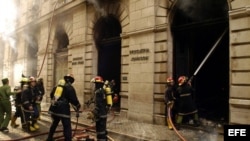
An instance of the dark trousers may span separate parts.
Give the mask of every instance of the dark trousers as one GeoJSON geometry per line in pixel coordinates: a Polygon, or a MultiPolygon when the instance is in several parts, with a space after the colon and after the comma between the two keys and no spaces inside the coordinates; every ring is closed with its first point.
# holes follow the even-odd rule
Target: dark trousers
{"type": "Polygon", "coordinates": [[[97,120],[96,123],[96,128],[97,140],[100,141],[107,141],[107,132],[106,128],[107,118],[101,118],[97,120]]]}
{"type": "Polygon", "coordinates": [[[20,117],[21,118],[21,122],[23,125],[24,121],[24,115],[22,114],[22,110],[21,105],[16,105],[16,110],[14,114],[14,117],[20,117]]]}
{"type": "Polygon", "coordinates": [[[66,118],[53,115],[52,114],[52,119],[53,121],[51,125],[47,140],[48,141],[53,141],[53,136],[60,121],[62,122],[63,128],[64,137],[64,141],[72,141],[72,131],[71,122],[70,118],[66,118]]]}
{"type": "Polygon", "coordinates": [[[35,125],[33,124],[37,122],[37,118],[39,117],[39,113],[37,107],[35,106],[33,106],[33,110],[31,111],[25,109],[23,110],[24,112],[24,124],[29,124],[29,121],[32,121],[31,125],[35,125]]]}

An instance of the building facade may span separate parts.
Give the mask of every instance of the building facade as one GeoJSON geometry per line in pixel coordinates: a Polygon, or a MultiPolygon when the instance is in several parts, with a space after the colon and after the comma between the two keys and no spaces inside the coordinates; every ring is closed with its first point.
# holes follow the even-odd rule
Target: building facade
{"type": "Polygon", "coordinates": [[[16,30],[13,34],[15,41],[15,49],[3,41],[0,45],[4,46],[4,55],[1,60],[2,67],[0,76],[11,78],[13,86],[18,84],[22,74],[30,76],[43,77],[47,91],[43,102],[49,102],[49,93],[59,79],[68,73],[73,73],[75,78],[74,85],[82,105],[92,96],[93,86],[90,82],[91,78],[97,75],[101,76],[106,80],[115,79],[121,96],[120,104],[121,112],[125,112],[129,119],[158,124],[164,124],[164,97],[166,78],[173,75],[177,83],[178,76],[185,75],[194,78],[192,82],[195,89],[195,98],[201,117],[213,120],[222,120],[234,124],[246,124],[250,122],[250,52],[249,25],[250,17],[249,10],[250,0],[205,0],[201,2],[188,0],[26,0],[15,0],[19,8],[16,30]]]}

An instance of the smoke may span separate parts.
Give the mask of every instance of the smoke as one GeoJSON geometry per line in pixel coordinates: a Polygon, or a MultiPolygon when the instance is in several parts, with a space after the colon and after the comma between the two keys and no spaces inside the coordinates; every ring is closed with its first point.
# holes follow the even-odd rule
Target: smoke
{"type": "Polygon", "coordinates": [[[28,44],[28,46],[36,50],[38,45],[37,46],[37,41],[34,35],[30,34],[23,34],[23,36],[25,40],[28,44]]]}
{"type": "Polygon", "coordinates": [[[210,19],[216,17],[223,17],[227,16],[228,12],[228,6],[227,1],[221,0],[177,0],[177,1],[176,5],[179,10],[183,12],[182,13],[191,19],[195,21],[198,21],[206,19],[210,19]]]}
{"type": "Polygon", "coordinates": [[[182,11],[184,15],[185,14],[188,17],[192,19],[199,19],[199,18],[201,14],[201,10],[199,5],[198,0],[178,0],[177,5],[178,9],[182,11]]]}
{"type": "Polygon", "coordinates": [[[86,0],[90,3],[93,4],[93,5],[97,11],[102,15],[100,16],[106,16],[107,14],[107,13],[102,6],[103,6],[103,2],[102,4],[99,0],[86,0]]]}
{"type": "Polygon", "coordinates": [[[1,0],[0,3],[0,38],[6,42],[9,43],[10,46],[14,48],[15,46],[15,41],[12,36],[13,32],[15,29],[16,23],[17,11],[17,7],[15,5],[13,0],[1,0]]]}

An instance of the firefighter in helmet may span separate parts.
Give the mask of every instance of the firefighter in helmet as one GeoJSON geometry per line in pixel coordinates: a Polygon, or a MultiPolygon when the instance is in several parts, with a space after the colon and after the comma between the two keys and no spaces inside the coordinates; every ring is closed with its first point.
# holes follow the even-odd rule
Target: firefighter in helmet
{"type": "MultiPolygon", "coordinates": [[[[16,110],[14,114],[11,119],[11,126],[15,128],[19,126],[20,125],[16,124],[16,120],[19,116],[21,119],[21,123],[24,124],[24,117],[21,106],[22,104],[21,100],[22,92],[23,91],[28,87],[28,83],[29,79],[30,78],[26,77],[23,76],[20,82],[20,86],[14,88],[14,91],[17,91],[22,90],[16,94],[15,97],[15,106],[16,110]]],[[[24,128],[26,128],[23,125],[21,126],[24,128]]]]}
{"type": "Polygon", "coordinates": [[[198,117],[198,109],[197,111],[196,105],[194,99],[194,95],[193,97],[194,90],[191,85],[191,83],[192,82],[188,81],[188,77],[184,76],[180,76],[178,79],[178,83],[177,94],[179,98],[178,110],[178,114],[176,124],[177,122],[177,128],[179,128],[184,116],[192,115],[193,116],[194,126],[198,126],[200,125],[198,117]]]}
{"type": "Polygon", "coordinates": [[[95,108],[89,113],[87,118],[90,119],[95,120],[96,128],[96,132],[97,140],[107,141],[107,132],[106,128],[107,118],[107,109],[108,105],[109,105],[106,97],[106,93],[103,87],[104,83],[103,79],[101,76],[97,76],[93,78],[92,77],[91,82],[95,84],[95,92],[94,90],[95,96],[95,108]]]}
{"type": "Polygon", "coordinates": [[[45,90],[43,80],[43,78],[38,78],[36,88],[37,86],[38,91],[38,95],[36,101],[37,107],[39,112],[39,116],[38,119],[42,119],[40,118],[41,112],[41,103],[43,99],[44,93],[45,95],[45,90]]]}
{"type": "Polygon", "coordinates": [[[50,113],[53,120],[53,121],[50,127],[49,133],[47,137],[46,141],[54,141],[53,136],[60,121],[62,122],[63,127],[64,141],[71,141],[72,139],[72,132],[71,119],[70,104],[77,113],[76,115],[77,119],[79,117],[79,113],[78,113],[81,107],[81,105],[78,99],[75,89],[72,85],[73,84],[75,79],[74,80],[73,74],[68,74],[63,77],[65,78],[58,81],[58,85],[53,88],[50,94],[51,102],[51,104],[49,108],[49,115],[50,113]]]}
{"type": "Polygon", "coordinates": [[[23,126],[24,128],[27,127],[26,129],[29,131],[35,131],[39,129],[39,125],[37,123],[37,118],[39,117],[39,113],[36,102],[37,98],[38,95],[39,97],[39,92],[36,86],[36,82],[37,82],[35,77],[31,76],[30,78],[29,76],[28,86],[23,92],[21,98],[22,105],[24,114],[24,122],[23,126]]]}
{"type": "Polygon", "coordinates": [[[165,109],[166,123],[169,129],[172,130],[173,128],[171,124],[170,123],[170,117],[173,122],[172,118],[173,119],[174,119],[173,116],[174,118],[173,114],[169,115],[168,114],[168,109],[170,108],[171,111],[174,106],[175,100],[176,100],[175,95],[175,90],[174,83],[175,83],[172,77],[168,77],[167,80],[166,84],[167,88],[165,92],[165,109]]]}

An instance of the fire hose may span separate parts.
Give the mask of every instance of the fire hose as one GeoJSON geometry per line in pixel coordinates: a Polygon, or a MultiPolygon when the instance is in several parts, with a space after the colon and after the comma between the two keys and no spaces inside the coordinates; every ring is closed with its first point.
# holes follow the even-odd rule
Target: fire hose
{"type": "Polygon", "coordinates": [[[171,106],[168,106],[167,110],[168,114],[168,118],[170,122],[170,123],[173,128],[175,132],[182,141],[186,141],[186,140],[179,132],[174,125],[172,121],[171,114],[171,106]]]}
{"type": "Polygon", "coordinates": [[[75,130],[73,131],[75,131],[73,135],[73,138],[75,136],[78,124],[79,115],[80,111],[76,111],[76,121],[75,130]]]}
{"type": "Polygon", "coordinates": [[[37,76],[38,77],[39,77],[43,68],[45,62],[46,54],[47,56],[47,51],[49,46],[49,42],[51,34],[52,25],[54,16],[54,11],[55,13],[56,7],[57,5],[59,0],[57,0],[54,6],[53,12],[50,20],[49,30],[47,42],[46,47],[45,53],[42,63],[41,67],[37,76]]]}
{"type": "MultiPolygon", "coordinates": [[[[94,126],[90,126],[82,129],[77,129],[79,122],[79,116],[76,116],[76,122],[75,129],[72,130],[72,132],[74,132],[72,137],[75,137],[76,136],[76,132],[79,131],[88,131],[96,133],[95,132],[94,130],[90,130],[94,128],[94,126]]],[[[3,140],[1,141],[17,141],[26,140],[31,138],[35,138],[35,137],[47,135],[50,132],[41,132],[43,133],[39,133],[28,136],[15,139],[3,140]]],[[[63,135],[59,135],[59,136],[52,137],[55,139],[60,139],[64,137],[63,135]]],[[[107,137],[109,141],[114,141],[114,139],[112,137],[108,136],[107,137]]],[[[55,133],[59,133],[63,132],[63,130],[56,130],[55,133]]],[[[112,113],[112,119],[107,122],[109,122],[114,119],[114,115],[112,113]]],[[[78,111],[79,113],[76,114],[78,114],[81,112],[84,112],[82,111],[78,111]]],[[[49,112],[47,111],[41,111],[44,112],[49,112]]],[[[87,111],[89,111],[88,109],[87,111]]]]}
{"type": "MultiPolygon", "coordinates": [[[[208,53],[203,60],[194,73],[189,79],[188,82],[191,83],[191,82],[194,77],[195,76],[196,76],[199,71],[204,64],[207,60],[208,58],[214,50],[218,44],[221,40],[223,36],[224,36],[227,31],[227,29],[224,30],[224,31],[216,42],[208,53]]],[[[171,115],[171,108],[170,105],[167,109],[168,115],[169,120],[171,125],[173,128],[175,132],[182,141],[186,141],[186,140],[178,131],[174,125],[172,121],[172,119],[170,115],[171,115]]]]}

